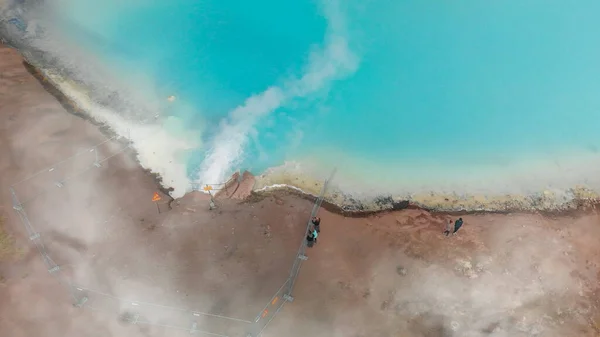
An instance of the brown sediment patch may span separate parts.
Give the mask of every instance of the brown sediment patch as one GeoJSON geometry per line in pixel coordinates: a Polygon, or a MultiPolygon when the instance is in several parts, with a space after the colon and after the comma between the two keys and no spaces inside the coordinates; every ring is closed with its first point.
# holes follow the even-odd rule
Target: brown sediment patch
{"type": "Polygon", "coordinates": [[[227,182],[225,182],[221,189],[220,189],[213,195],[217,199],[231,198],[236,192],[239,187],[240,183],[240,174],[239,172],[235,172],[230,178],[227,182]]]}
{"type": "Polygon", "coordinates": [[[253,187],[255,183],[255,177],[249,172],[245,170],[242,175],[240,180],[238,182],[234,192],[230,196],[231,199],[243,200],[247,198],[251,195],[253,187]]]}
{"type": "MultiPolygon", "coordinates": [[[[19,255],[20,250],[16,247],[16,243],[14,237],[10,233],[6,231],[5,227],[5,220],[4,216],[0,213],[0,262],[4,262],[4,261],[12,259],[19,255]]],[[[0,275],[0,285],[1,281],[2,275],[0,275]]]]}
{"type": "MultiPolygon", "coordinates": [[[[600,194],[583,186],[576,186],[560,194],[550,191],[543,191],[529,195],[508,194],[504,195],[465,195],[436,193],[432,192],[401,196],[387,195],[382,195],[374,197],[363,197],[349,193],[332,186],[325,194],[325,200],[342,209],[341,214],[373,214],[379,211],[394,210],[410,207],[415,207],[431,211],[454,214],[498,213],[502,214],[516,212],[555,214],[562,214],[573,211],[593,209],[600,201],[600,194]]],[[[257,177],[256,190],[261,192],[286,187],[292,191],[296,186],[300,191],[310,195],[319,195],[323,182],[297,171],[275,168],[270,171],[257,177]]]]}
{"type": "MultiPolygon", "coordinates": [[[[352,206],[358,208],[362,207],[366,209],[351,210],[345,208],[345,207],[325,199],[321,206],[330,212],[347,217],[356,218],[364,218],[376,215],[384,214],[405,209],[423,210],[437,215],[444,216],[478,215],[487,214],[538,214],[545,217],[568,216],[574,217],[580,215],[593,213],[600,209],[600,200],[590,199],[584,199],[576,200],[573,207],[561,209],[550,209],[542,210],[518,208],[497,209],[485,210],[446,210],[423,206],[412,202],[408,200],[402,200],[396,201],[389,197],[382,197],[374,201],[375,204],[379,203],[383,209],[367,209],[368,205],[362,205],[359,200],[352,206]]],[[[248,202],[258,202],[269,196],[287,195],[291,195],[314,202],[318,198],[313,195],[288,186],[282,186],[266,190],[255,191],[245,200],[248,202]]]]}
{"type": "Polygon", "coordinates": [[[570,210],[585,209],[600,201],[600,196],[595,192],[583,186],[576,186],[559,195],[554,192],[546,190],[528,195],[511,194],[505,195],[469,195],[465,196],[449,195],[445,195],[432,193],[415,195],[411,197],[411,203],[418,205],[424,208],[443,211],[473,211],[496,212],[504,213],[507,212],[539,212],[551,214],[557,212],[566,212],[570,210]],[[565,197],[567,194],[569,198],[565,197]]]}
{"type": "Polygon", "coordinates": [[[51,79],[47,77],[35,66],[26,59],[24,58],[23,64],[26,70],[41,84],[45,91],[52,95],[61,105],[66,111],[76,116],[88,121],[99,128],[99,130],[109,138],[117,135],[110,130],[107,126],[88,115],[83,109],[79,108],[75,102],[61,92],[51,79]]]}

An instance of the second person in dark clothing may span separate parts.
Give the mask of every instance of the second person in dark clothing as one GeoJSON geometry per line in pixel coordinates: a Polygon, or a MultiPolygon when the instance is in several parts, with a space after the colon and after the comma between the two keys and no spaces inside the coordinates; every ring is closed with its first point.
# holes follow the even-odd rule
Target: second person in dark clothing
{"type": "Polygon", "coordinates": [[[318,232],[316,233],[320,233],[320,223],[321,219],[318,217],[313,217],[312,220],[312,224],[314,225],[314,229],[318,232]]]}
{"type": "Polygon", "coordinates": [[[309,230],[307,236],[307,247],[311,247],[315,244],[317,243],[317,239],[318,235],[317,231],[313,228],[315,227],[313,225],[309,230]]]}
{"type": "Polygon", "coordinates": [[[454,234],[462,227],[463,223],[463,219],[461,218],[459,218],[455,223],[454,230],[452,234],[454,234]]]}
{"type": "Polygon", "coordinates": [[[309,231],[306,238],[307,242],[307,247],[313,247],[315,238],[314,239],[313,232],[311,231],[309,231]]]}

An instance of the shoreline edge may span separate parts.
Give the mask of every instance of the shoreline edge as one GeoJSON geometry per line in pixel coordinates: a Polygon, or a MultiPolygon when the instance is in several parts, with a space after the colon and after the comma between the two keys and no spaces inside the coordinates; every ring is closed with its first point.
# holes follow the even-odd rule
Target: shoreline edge
{"type": "MultiPolygon", "coordinates": [[[[434,213],[458,215],[488,213],[537,213],[550,215],[567,214],[576,211],[585,211],[597,209],[600,204],[600,195],[584,186],[577,186],[565,192],[571,197],[560,199],[554,192],[545,191],[532,195],[475,196],[444,195],[433,193],[412,195],[407,198],[398,198],[388,195],[366,198],[355,197],[334,187],[325,194],[324,208],[332,212],[350,217],[364,217],[386,212],[404,209],[421,209],[434,213]]],[[[322,182],[310,176],[291,176],[283,174],[266,174],[252,176],[255,180],[250,193],[242,202],[249,202],[279,193],[292,194],[305,199],[314,200],[322,187],[322,182]]],[[[28,70],[41,84],[69,113],[86,120],[98,127],[100,131],[112,137],[116,134],[109,126],[96,120],[75,102],[61,91],[60,86],[47,76],[42,66],[38,66],[18,49],[14,48],[23,57],[23,63],[28,70]]],[[[159,189],[170,198],[169,204],[175,200],[170,195],[171,187],[164,185],[161,175],[142,167],[147,173],[152,175],[159,189]]],[[[137,152],[132,148],[137,163],[137,152]]]]}

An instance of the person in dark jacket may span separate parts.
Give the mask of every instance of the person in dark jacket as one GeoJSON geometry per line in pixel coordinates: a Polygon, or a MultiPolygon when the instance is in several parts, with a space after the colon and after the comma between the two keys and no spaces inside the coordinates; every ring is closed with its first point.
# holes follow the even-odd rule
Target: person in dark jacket
{"type": "Polygon", "coordinates": [[[320,223],[321,219],[318,217],[313,217],[312,220],[312,225],[313,223],[315,230],[318,232],[316,233],[320,233],[320,223]]]}
{"type": "Polygon", "coordinates": [[[314,229],[312,228],[310,228],[307,235],[307,247],[313,247],[314,243],[316,242],[316,238],[314,234],[316,233],[314,229]]]}
{"type": "Polygon", "coordinates": [[[461,218],[460,218],[455,222],[454,229],[454,230],[452,234],[454,234],[462,227],[463,223],[463,219],[461,218]]]}

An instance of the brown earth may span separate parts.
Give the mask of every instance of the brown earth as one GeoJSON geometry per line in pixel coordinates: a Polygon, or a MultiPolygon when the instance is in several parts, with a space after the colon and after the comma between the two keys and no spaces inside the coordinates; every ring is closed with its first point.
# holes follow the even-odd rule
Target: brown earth
{"type": "MultiPolygon", "coordinates": [[[[243,336],[244,322],[190,314],[190,310],[252,321],[287,277],[313,203],[283,190],[241,201],[251,189],[252,176],[245,175],[242,186],[222,191],[215,210],[209,210],[206,195],[194,192],[170,204],[164,193],[157,205],[150,200],[158,189],[154,178],[136,164],[132,153],[113,140],[96,149],[103,165],[94,168],[95,153],[88,149],[106,138],[96,126],[66,111],[23,66],[21,58],[11,49],[0,48],[0,204],[6,232],[14,238],[14,254],[0,262],[0,330],[3,336],[17,337],[124,336],[183,336],[195,320],[200,330],[215,331],[228,336],[243,336]],[[60,267],[60,279],[51,276],[12,207],[9,186],[47,167],[42,174],[14,186],[34,228],[40,233],[49,254],[60,267]],[[90,297],[84,308],[76,308],[60,280],[69,280],[90,297]],[[124,323],[126,316],[137,314],[156,325],[124,323]],[[78,156],[50,169],[53,164],[79,152],[78,156]]],[[[413,209],[360,218],[348,218],[322,209],[322,231],[317,245],[309,250],[294,291],[295,301],[287,304],[264,332],[264,336],[405,336],[409,337],[478,336],[600,336],[600,214],[594,209],[562,215],[516,214],[464,215],[465,225],[454,238],[441,235],[449,215],[413,209]]]]}

